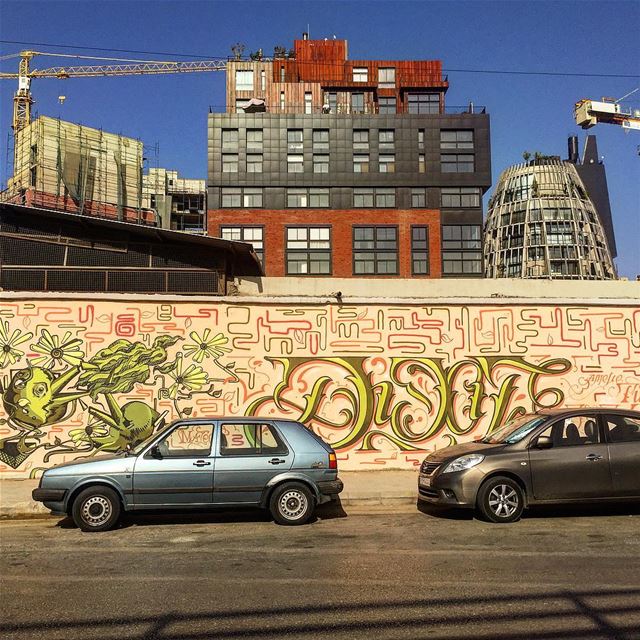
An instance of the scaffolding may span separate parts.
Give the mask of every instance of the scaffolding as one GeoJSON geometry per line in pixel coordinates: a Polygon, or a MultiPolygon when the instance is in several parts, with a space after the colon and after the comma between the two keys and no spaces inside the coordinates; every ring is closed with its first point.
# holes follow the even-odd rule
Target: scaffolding
{"type": "Polygon", "coordinates": [[[41,116],[16,133],[13,176],[9,179],[7,189],[2,195],[2,201],[132,222],[155,224],[155,214],[143,206],[142,190],[143,146],[141,141],[49,117],[41,116]]]}

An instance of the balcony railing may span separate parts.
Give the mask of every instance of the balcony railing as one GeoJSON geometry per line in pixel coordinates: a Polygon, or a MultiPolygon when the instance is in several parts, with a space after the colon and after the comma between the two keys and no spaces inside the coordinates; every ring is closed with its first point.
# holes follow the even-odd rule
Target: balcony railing
{"type": "MultiPolygon", "coordinates": [[[[411,113],[406,111],[391,113],[385,110],[381,110],[377,104],[369,104],[362,107],[354,107],[350,105],[340,105],[333,107],[326,105],[322,107],[312,106],[302,104],[294,105],[265,105],[264,113],[273,114],[291,115],[310,114],[341,115],[375,115],[379,114],[402,115],[431,115],[454,114],[487,114],[487,106],[471,104],[460,106],[446,106],[442,111],[434,113],[411,113]]],[[[227,113],[226,108],[219,106],[209,106],[209,113],[227,113]]],[[[244,112],[240,107],[235,111],[240,114],[251,113],[261,113],[261,111],[244,112]]]]}

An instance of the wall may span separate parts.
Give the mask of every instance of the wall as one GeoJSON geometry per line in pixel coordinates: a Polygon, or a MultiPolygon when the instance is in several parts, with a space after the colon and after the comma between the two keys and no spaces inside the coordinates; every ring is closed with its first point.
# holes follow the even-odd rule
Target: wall
{"type": "Polygon", "coordinates": [[[426,451],[487,434],[511,417],[535,408],[560,405],[640,407],[640,308],[636,300],[601,301],[502,300],[374,299],[328,304],[315,299],[250,298],[216,301],[184,297],[21,295],[4,293],[0,306],[0,375],[3,383],[0,435],[0,474],[4,478],[37,476],[43,468],[76,458],[125,449],[150,435],[162,419],[243,414],[300,418],[337,448],[342,469],[410,468],[419,464],[426,451]]]}
{"type": "Polygon", "coordinates": [[[424,278],[440,278],[442,273],[440,216],[438,210],[414,209],[352,209],[346,210],[302,208],[277,210],[269,209],[230,209],[208,210],[207,230],[210,236],[222,237],[221,228],[226,227],[261,227],[263,231],[265,273],[269,276],[278,277],[285,276],[287,267],[287,227],[329,227],[331,236],[331,273],[340,278],[354,278],[353,228],[361,226],[396,226],[397,233],[398,274],[385,277],[412,278],[412,226],[424,226],[428,227],[428,244],[429,274],[415,277],[424,278]]]}

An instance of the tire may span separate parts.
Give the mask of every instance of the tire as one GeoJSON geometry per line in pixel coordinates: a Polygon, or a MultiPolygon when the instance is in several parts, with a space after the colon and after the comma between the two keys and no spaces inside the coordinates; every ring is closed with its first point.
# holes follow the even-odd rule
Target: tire
{"type": "Polygon", "coordinates": [[[477,510],[484,520],[495,523],[509,523],[517,521],[521,517],[524,507],[524,494],[519,484],[513,479],[502,476],[497,476],[486,481],[479,490],[477,500],[477,510]]]}
{"type": "Polygon", "coordinates": [[[100,532],[112,529],[119,519],[121,511],[121,505],[119,496],[113,489],[102,486],[93,486],[81,491],[76,497],[72,506],[72,517],[76,525],[84,532],[100,532]]]}
{"type": "Polygon", "coordinates": [[[292,526],[301,525],[307,523],[313,515],[315,508],[315,499],[308,487],[301,483],[288,482],[281,485],[277,486],[270,497],[269,506],[270,511],[275,521],[279,524],[287,526],[292,526]]]}

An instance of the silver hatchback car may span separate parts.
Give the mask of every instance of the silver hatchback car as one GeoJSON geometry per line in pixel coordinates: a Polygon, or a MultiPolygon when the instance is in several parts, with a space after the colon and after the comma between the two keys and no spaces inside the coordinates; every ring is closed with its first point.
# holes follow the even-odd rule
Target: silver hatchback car
{"type": "Polygon", "coordinates": [[[177,421],[135,448],[123,453],[98,456],[59,465],[43,472],[39,487],[33,491],[33,499],[41,502],[54,513],[71,515],[78,527],[84,531],[105,531],[115,526],[122,510],[181,509],[243,507],[269,508],[275,521],[284,525],[301,525],[311,518],[317,505],[333,500],[342,490],[343,484],[338,478],[336,454],[330,446],[300,422],[257,418],[213,418],[177,421]]]}

